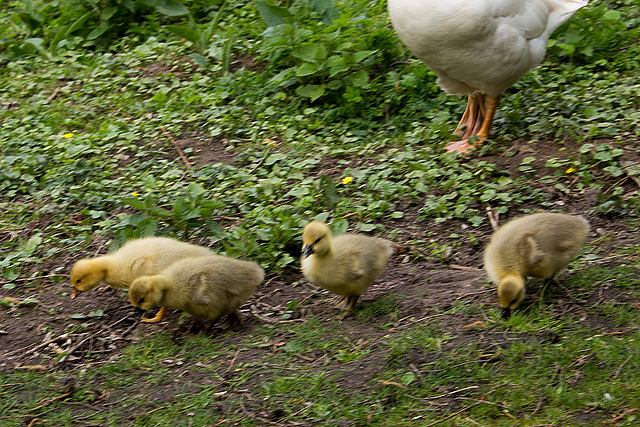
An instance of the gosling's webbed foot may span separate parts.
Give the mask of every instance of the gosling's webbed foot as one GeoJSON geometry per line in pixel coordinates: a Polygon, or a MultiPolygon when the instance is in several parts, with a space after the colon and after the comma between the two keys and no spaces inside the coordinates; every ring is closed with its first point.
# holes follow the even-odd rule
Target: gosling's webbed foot
{"type": "Polygon", "coordinates": [[[153,318],[142,318],[141,321],[143,323],[155,323],[160,321],[167,315],[168,311],[167,307],[162,307],[158,312],[153,318]]]}
{"type": "Polygon", "coordinates": [[[216,323],[220,318],[213,320],[210,324],[206,331],[208,333],[215,329],[216,330],[224,331],[232,329],[236,330],[240,329],[243,325],[242,318],[237,310],[227,315],[225,320],[222,324],[215,326],[216,323]]]}

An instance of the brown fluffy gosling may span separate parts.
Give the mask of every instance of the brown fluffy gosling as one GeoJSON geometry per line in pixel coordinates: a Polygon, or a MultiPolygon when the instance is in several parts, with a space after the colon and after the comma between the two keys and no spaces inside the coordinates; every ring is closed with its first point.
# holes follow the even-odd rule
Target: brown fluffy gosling
{"type": "MultiPolygon", "coordinates": [[[[230,326],[241,322],[237,309],[247,301],[264,278],[264,271],[257,263],[216,255],[204,256],[206,257],[186,258],[177,261],[159,274],[140,277],[134,280],[129,290],[129,299],[133,305],[146,311],[158,305],[163,306],[162,317],[168,310],[182,310],[201,320],[212,320],[208,331],[221,316],[228,315],[230,326]]],[[[159,314],[152,320],[158,321],[159,314]]]]}
{"type": "Polygon", "coordinates": [[[329,227],[324,223],[317,221],[313,221],[306,226],[303,232],[303,253],[301,259],[301,266],[304,276],[311,282],[333,293],[343,297],[339,304],[344,303],[345,309],[349,310],[355,305],[358,299],[380,275],[384,269],[393,251],[391,243],[384,239],[355,234],[345,234],[333,238],[329,227]]]}
{"type": "Polygon", "coordinates": [[[158,273],[181,258],[211,255],[211,251],[207,248],[164,237],[148,237],[128,241],[119,249],[112,253],[89,259],[81,259],[74,264],[70,273],[71,284],[74,288],[71,297],[72,299],[81,293],[93,289],[103,282],[115,288],[127,289],[135,278],[140,276],[158,273]]]}
{"type": "Polygon", "coordinates": [[[566,267],[579,251],[589,233],[589,223],[581,216],[556,213],[537,213],[508,221],[494,233],[484,253],[484,267],[492,281],[497,285],[500,304],[503,308],[502,317],[508,319],[511,310],[516,308],[525,297],[525,278],[532,277],[545,279],[545,287],[559,271],[566,267]]]}

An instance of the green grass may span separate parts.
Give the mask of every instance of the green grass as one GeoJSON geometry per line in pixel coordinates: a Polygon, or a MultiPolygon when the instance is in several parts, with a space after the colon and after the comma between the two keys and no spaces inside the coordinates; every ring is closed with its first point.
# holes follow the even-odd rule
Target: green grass
{"type": "MultiPolygon", "coordinates": [[[[611,311],[607,306],[587,309],[596,310],[610,321],[613,333],[586,326],[577,318],[552,319],[553,313],[514,315],[507,325],[493,321],[487,333],[494,334],[496,346],[485,340],[479,348],[476,335],[449,333],[445,324],[428,323],[393,333],[376,343],[380,369],[376,379],[361,391],[344,389],[344,384],[335,380],[341,375],[358,375],[352,364],[369,355],[369,344],[357,350],[349,330],[312,318],[307,323],[287,327],[284,345],[277,347],[270,344],[256,363],[237,363],[229,369],[229,362],[237,351],[257,351],[273,338],[274,328],[262,327],[243,337],[231,348],[224,345],[225,337],[215,340],[202,336],[194,336],[177,345],[168,334],[159,333],[124,349],[122,356],[113,362],[86,368],[79,372],[14,373],[2,375],[2,391],[22,399],[3,399],[2,416],[21,413],[36,407],[42,399],[61,393],[61,383],[73,377],[77,386],[72,401],[100,406],[99,396],[108,392],[115,403],[102,412],[89,411],[86,421],[116,425],[123,413],[132,414],[134,425],[163,425],[222,420],[220,405],[224,403],[227,421],[247,425],[261,425],[260,420],[245,415],[259,413],[281,422],[300,420],[330,424],[348,420],[375,425],[386,425],[390,422],[409,425],[417,419],[424,423],[441,418],[439,403],[456,401],[456,409],[466,409],[459,421],[465,425],[464,417],[494,425],[531,425],[550,422],[578,423],[572,414],[593,413],[615,413],[640,404],[637,388],[640,384],[638,352],[638,319],[625,310],[611,311]],[[549,340],[537,332],[551,329],[560,333],[557,339],[549,340]],[[509,335],[509,341],[497,340],[504,334],[509,335]],[[544,404],[539,411],[535,410],[541,400],[544,404]],[[479,400],[487,402],[470,407],[479,400]]],[[[70,405],[64,405],[46,420],[54,425],[74,425],[70,405]]],[[[635,415],[629,414],[620,425],[633,425],[635,415]]]]}

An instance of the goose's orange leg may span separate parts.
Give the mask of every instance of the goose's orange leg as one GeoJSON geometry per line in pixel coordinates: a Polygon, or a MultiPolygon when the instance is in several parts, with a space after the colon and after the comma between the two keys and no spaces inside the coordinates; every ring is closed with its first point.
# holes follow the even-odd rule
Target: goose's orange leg
{"type": "Polygon", "coordinates": [[[467,106],[461,120],[456,129],[456,133],[459,133],[463,140],[447,143],[444,149],[448,152],[458,152],[463,153],[468,151],[476,146],[480,145],[479,142],[474,145],[468,143],[468,137],[477,136],[482,141],[488,138],[496,111],[499,104],[500,96],[492,96],[476,93],[469,95],[467,106]],[[465,131],[460,131],[463,126],[467,126],[465,131]]]}
{"type": "Polygon", "coordinates": [[[473,93],[468,95],[467,105],[460,121],[454,132],[464,139],[466,139],[475,134],[479,131],[485,116],[484,97],[481,93],[473,93]]]}
{"type": "Polygon", "coordinates": [[[476,134],[479,137],[483,140],[488,138],[493,122],[496,110],[499,104],[500,99],[500,95],[495,97],[487,95],[485,95],[486,108],[486,112],[482,126],[476,134]]]}
{"type": "Polygon", "coordinates": [[[155,317],[148,319],[150,318],[145,318],[141,319],[142,324],[143,323],[155,323],[161,321],[166,315],[168,311],[169,310],[165,307],[161,307],[161,308],[155,317]]]}

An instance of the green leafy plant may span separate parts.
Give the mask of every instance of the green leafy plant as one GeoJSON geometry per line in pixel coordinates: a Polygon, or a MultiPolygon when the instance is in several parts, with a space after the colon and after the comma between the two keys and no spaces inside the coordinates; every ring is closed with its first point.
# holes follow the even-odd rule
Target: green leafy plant
{"type": "Polygon", "coordinates": [[[224,41],[214,37],[219,29],[219,24],[220,20],[223,15],[225,6],[224,2],[213,15],[212,19],[206,24],[198,24],[195,19],[192,13],[187,13],[189,25],[185,26],[174,25],[170,25],[166,27],[171,32],[189,41],[197,52],[191,55],[197,63],[203,66],[208,63],[208,58],[214,58],[221,61],[221,66],[223,73],[228,73],[229,69],[229,63],[235,36],[233,33],[224,41]]]}
{"type": "Polygon", "coordinates": [[[149,236],[155,234],[161,226],[174,233],[187,237],[192,233],[197,232],[199,228],[205,227],[210,231],[221,231],[219,225],[211,219],[213,209],[220,205],[214,201],[205,199],[206,191],[201,185],[193,183],[188,185],[182,197],[177,197],[169,210],[159,206],[156,198],[150,193],[143,198],[129,198],[122,200],[126,203],[140,211],[140,213],[125,216],[119,225],[126,227],[125,234],[129,237],[149,236]],[[136,231],[131,230],[132,226],[136,231]]]}
{"type": "Polygon", "coordinates": [[[269,26],[265,34],[265,39],[259,51],[272,67],[279,70],[270,81],[284,88],[295,87],[296,94],[314,101],[324,97],[335,102],[358,104],[362,102],[362,93],[370,89],[373,69],[384,54],[379,51],[381,47],[391,48],[391,46],[375,45],[374,40],[378,40],[381,30],[378,22],[367,15],[363,3],[340,13],[336,5],[330,1],[312,1],[310,2],[294,2],[287,8],[270,5],[265,2],[257,2],[258,10],[269,26]]]}

